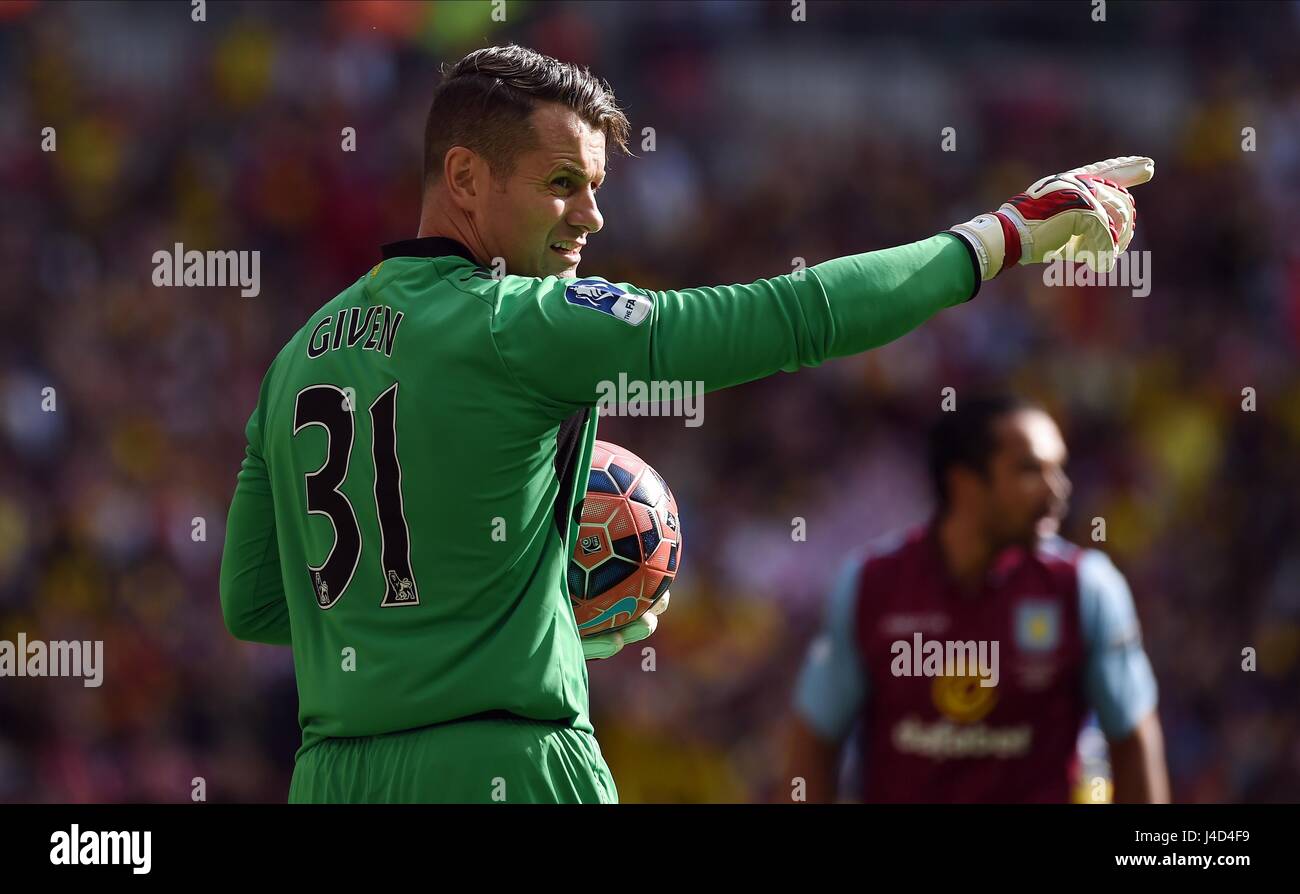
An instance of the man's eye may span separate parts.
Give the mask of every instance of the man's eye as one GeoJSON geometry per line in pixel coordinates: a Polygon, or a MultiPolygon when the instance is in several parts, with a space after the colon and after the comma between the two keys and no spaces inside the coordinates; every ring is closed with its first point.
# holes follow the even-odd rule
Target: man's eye
{"type": "Polygon", "coordinates": [[[568,177],[560,177],[553,181],[553,183],[561,185],[563,189],[568,189],[572,187],[572,180],[568,177]]]}

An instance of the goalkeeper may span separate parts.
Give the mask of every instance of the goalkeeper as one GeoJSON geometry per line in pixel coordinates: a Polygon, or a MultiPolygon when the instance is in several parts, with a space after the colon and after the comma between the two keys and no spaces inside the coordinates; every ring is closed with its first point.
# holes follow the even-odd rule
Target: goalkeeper
{"type": "Polygon", "coordinates": [[[996,211],[912,244],[830,260],[794,274],[738,285],[657,292],[577,274],[582,249],[604,223],[596,203],[609,148],[626,153],[629,125],[606,84],[580,69],[516,46],[475,50],[450,69],[436,92],[426,126],[424,187],[418,238],[384,246],[382,261],[312,315],[272,361],[246,429],[247,445],[228,518],[219,592],[226,626],[239,639],[292,646],[303,735],[289,791],[290,801],[614,802],[618,794],[589,722],[586,657],[604,657],[651,632],[663,605],[626,630],[582,640],[572,614],[564,577],[596,433],[598,385],[612,380],[699,381],[712,391],[883,345],[978,292],[980,283],[1017,264],[1038,263],[1072,249],[1106,270],[1131,237],[1136,216],[1128,187],[1151,177],[1150,159],[1119,159],[1043,179],[996,211]]]}

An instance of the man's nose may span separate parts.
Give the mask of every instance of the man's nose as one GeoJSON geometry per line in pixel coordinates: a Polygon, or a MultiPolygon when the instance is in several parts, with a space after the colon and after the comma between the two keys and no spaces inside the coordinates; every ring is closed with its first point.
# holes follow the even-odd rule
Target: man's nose
{"type": "Polygon", "coordinates": [[[599,231],[603,226],[603,217],[600,212],[596,200],[594,190],[587,188],[573,198],[566,221],[570,226],[579,227],[585,230],[589,234],[593,234],[599,231]]]}
{"type": "Polygon", "coordinates": [[[1048,476],[1048,483],[1054,497],[1058,501],[1063,504],[1067,502],[1072,492],[1072,483],[1068,476],[1062,471],[1058,470],[1048,476]]]}

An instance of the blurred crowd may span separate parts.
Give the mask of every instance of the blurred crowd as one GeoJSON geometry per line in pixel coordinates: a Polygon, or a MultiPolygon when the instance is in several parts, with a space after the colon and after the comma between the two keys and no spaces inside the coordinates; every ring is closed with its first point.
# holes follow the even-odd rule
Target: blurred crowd
{"type": "Polygon", "coordinates": [[[684,563],[647,672],[638,649],[589,665],[594,723],[624,801],[759,801],[780,794],[780,750],[793,682],[832,575],[851,548],[930,513],[923,440],[945,389],[1002,383],[1046,404],[1067,432],[1075,492],[1063,534],[1087,544],[1094,517],[1106,519],[1105,549],[1130,579],[1156,675],[1176,801],[1300,801],[1300,248],[1300,14],[1296,5],[1112,4],[1103,23],[1087,4],[811,3],[801,23],[784,3],[506,3],[506,22],[494,21],[490,3],[216,3],[195,23],[189,4],[29,3],[0,4],[0,638],[105,640],[105,684],[0,677],[0,801],[186,801],[200,776],[211,800],[283,801],[299,736],[290,650],[235,642],[223,628],[216,587],[226,512],[260,380],[275,353],[312,312],[379,260],[379,244],[416,233],[423,121],[440,66],[479,46],[513,41],[591,68],[610,82],[634,125],[636,159],[612,159],[601,197],[606,226],[584,254],[583,272],[654,289],[745,282],[840,256],[917,240],[990,208],[1043,174],[1119,154],[1156,157],[1156,180],[1141,188],[1135,250],[1151,251],[1151,294],[1136,298],[1125,287],[1046,287],[1037,270],[1014,271],[901,340],[874,352],[706,396],[702,427],[671,418],[604,418],[600,434],[643,455],[672,485],[684,518],[684,563]],[[180,242],[190,249],[260,249],[262,290],[154,288],[151,256],[180,242]],[[356,152],[342,151],[345,127],[356,128],[356,152]],[[954,128],[956,151],[941,151],[944,127],[954,128]]]}

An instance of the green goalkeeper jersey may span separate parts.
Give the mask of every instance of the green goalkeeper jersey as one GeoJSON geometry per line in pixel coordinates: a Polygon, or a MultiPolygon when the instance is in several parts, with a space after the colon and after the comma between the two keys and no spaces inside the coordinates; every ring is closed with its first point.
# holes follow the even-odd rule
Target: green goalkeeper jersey
{"type": "Polygon", "coordinates": [[[383,261],[310,317],[273,360],[246,428],[247,446],[228,519],[221,571],[221,607],[230,633],[244,640],[292,645],[305,750],[322,738],[377,735],[488,713],[549,720],[590,732],[586,668],[564,575],[578,527],[572,521],[586,486],[602,382],[700,382],[711,391],[883,344],[914,328],[938,310],[972,297],[979,284],[970,250],[957,237],[941,234],[917,243],[828,261],[803,271],[742,285],[655,292],[598,278],[495,276],[454,239],[430,237],[385,245],[383,261]]]}

